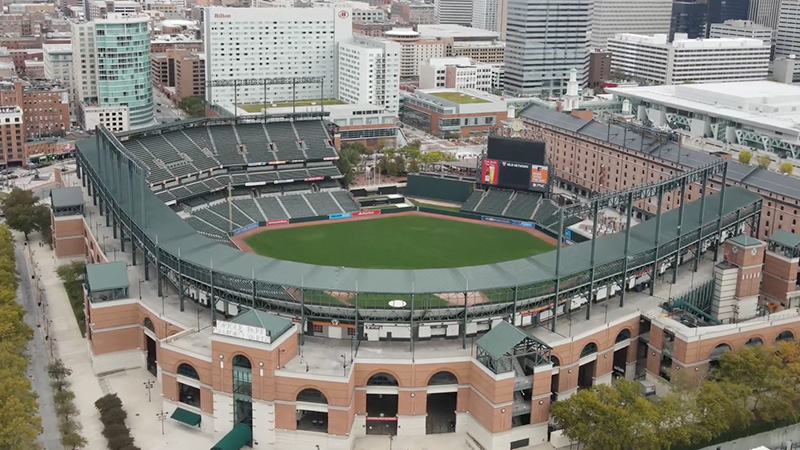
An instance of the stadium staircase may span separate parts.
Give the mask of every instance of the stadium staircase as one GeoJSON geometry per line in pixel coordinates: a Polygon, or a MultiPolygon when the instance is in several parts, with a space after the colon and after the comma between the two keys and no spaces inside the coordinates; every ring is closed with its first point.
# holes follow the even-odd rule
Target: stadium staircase
{"type": "Polygon", "coordinates": [[[506,213],[517,194],[517,192],[515,191],[513,192],[512,192],[511,196],[508,201],[500,215],[505,216],[506,216],[506,213]]]}

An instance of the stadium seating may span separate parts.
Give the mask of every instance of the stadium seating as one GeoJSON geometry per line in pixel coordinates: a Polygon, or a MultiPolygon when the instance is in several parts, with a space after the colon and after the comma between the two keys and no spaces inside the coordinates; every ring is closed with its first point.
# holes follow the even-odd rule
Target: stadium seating
{"type": "Polygon", "coordinates": [[[334,198],[329,193],[325,192],[326,193],[320,193],[306,194],[305,197],[308,201],[315,212],[316,210],[317,215],[325,215],[341,213],[344,211],[338,204],[334,198]]]}
{"type": "Polygon", "coordinates": [[[240,124],[235,126],[240,142],[245,146],[248,161],[272,161],[276,159],[274,155],[269,149],[268,139],[260,122],[255,124],[240,124]]]}
{"type": "Polygon", "coordinates": [[[204,235],[211,237],[216,237],[221,238],[225,237],[225,232],[216,227],[211,225],[196,217],[191,216],[185,218],[186,222],[190,224],[195,230],[204,235]]]}
{"type": "MultiPolygon", "coordinates": [[[[201,208],[193,211],[193,215],[201,219],[211,225],[219,229],[224,231],[228,231],[230,226],[228,219],[213,212],[208,208],[201,208]]],[[[235,223],[233,228],[238,228],[235,223]]]]}
{"type": "Polygon", "coordinates": [[[548,200],[542,200],[539,205],[534,215],[534,220],[542,225],[547,226],[557,225],[558,219],[558,209],[555,204],[548,200]]]}
{"type": "Polygon", "coordinates": [[[320,159],[335,156],[335,152],[329,142],[329,138],[326,130],[322,122],[318,121],[297,121],[293,123],[298,135],[304,142],[306,146],[306,153],[309,159],[320,159]]]}
{"type": "Polygon", "coordinates": [[[268,220],[288,219],[289,217],[287,213],[278,201],[277,197],[261,197],[256,200],[268,220]]]}
{"type": "Polygon", "coordinates": [[[241,211],[250,217],[255,222],[265,221],[263,214],[256,203],[254,199],[234,199],[234,205],[238,207],[241,211]]]}
{"type": "MultiPolygon", "coordinates": [[[[178,132],[174,133],[170,133],[167,139],[177,151],[183,151],[191,160],[193,164],[197,169],[202,170],[220,166],[220,162],[210,156],[211,152],[207,154],[204,153],[198,143],[193,142],[184,132],[178,132]]],[[[205,141],[203,141],[203,146],[206,146],[205,141]]]]}
{"type": "Polygon", "coordinates": [[[484,214],[497,215],[501,215],[509,201],[514,191],[510,191],[497,189],[489,189],[486,195],[480,203],[476,206],[476,211],[484,214]]]}
{"type": "Polygon", "coordinates": [[[307,160],[305,153],[299,147],[299,139],[291,122],[275,122],[273,123],[268,123],[264,125],[269,137],[274,144],[274,150],[277,158],[280,160],[307,160]]]}
{"type": "Polygon", "coordinates": [[[331,193],[336,200],[345,212],[352,212],[357,211],[360,209],[359,205],[355,202],[348,192],[344,191],[336,191],[331,193]]]}
{"type": "Polygon", "coordinates": [[[222,165],[243,165],[247,163],[239,150],[239,144],[232,126],[213,126],[207,128],[216,149],[216,156],[222,165]]]}
{"type": "MultiPolygon", "coordinates": [[[[230,214],[236,228],[251,224],[255,221],[243,213],[235,206],[238,201],[233,199],[230,209],[230,214]]],[[[229,215],[229,206],[227,201],[209,207],[212,211],[227,219],[229,215]]]]}
{"type": "Polygon", "coordinates": [[[300,217],[310,217],[318,215],[313,212],[313,211],[302,195],[285,195],[278,198],[290,216],[295,218],[300,217]]]}
{"type": "Polygon", "coordinates": [[[541,197],[541,195],[522,191],[518,191],[505,211],[505,216],[523,220],[529,220],[531,219],[541,197]]]}
{"type": "Polygon", "coordinates": [[[482,199],[486,191],[480,190],[475,190],[470,196],[467,200],[462,206],[461,210],[467,212],[475,212],[475,209],[482,199]]]}

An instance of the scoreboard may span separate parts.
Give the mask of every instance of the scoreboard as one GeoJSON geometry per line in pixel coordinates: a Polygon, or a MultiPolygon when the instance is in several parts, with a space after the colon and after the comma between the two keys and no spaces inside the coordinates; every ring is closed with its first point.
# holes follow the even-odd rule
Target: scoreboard
{"type": "Polygon", "coordinates": [[[481,176],[480,183],[502,187],[521,190],[531,190],[543,192],[547,190],[547,186],[549,178],[547,166],[530,164],[519,162],[495,160],[486,158],[482,161],[481,176]]]}

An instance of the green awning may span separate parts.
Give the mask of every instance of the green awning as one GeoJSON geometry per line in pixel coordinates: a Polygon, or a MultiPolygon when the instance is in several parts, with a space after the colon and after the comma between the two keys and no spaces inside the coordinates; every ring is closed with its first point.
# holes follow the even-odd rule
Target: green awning
{"type": "Polygon", "coordinates": [[[179,407],[175,409],[175,410],[171,416],[171,418],[191,426],[198,426],[201,422],[201,415],[188,411],[179,407]]]}
{"type": "Polygon", "coordinates": [[[252,430],[250,426],[245,424],[238,424],[216,444],[212,448],[211,450],[240,450],[245,445],[249,443],[252,439],[252,430]]]}

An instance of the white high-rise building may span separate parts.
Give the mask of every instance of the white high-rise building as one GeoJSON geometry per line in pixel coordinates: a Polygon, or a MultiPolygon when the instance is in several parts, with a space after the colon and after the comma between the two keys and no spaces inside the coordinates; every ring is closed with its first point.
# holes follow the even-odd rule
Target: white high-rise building
{"type": "Polygon", "coordinates": [[[352,41],[339,44],[338,59],[338,98],[348,103],[363,105],[368,104],[384,107],[387,112],[398,113],[399,107],[399,86],[401,45],[395,42],[355,35],[352,41]]]}
{"type": "Polygon", "coordinates": [[[673,0],[595,0],[593,8],[591,37],[590,46],[595,49],[604,49],[608,40],[621,33],[626,33],[646,35],[663,34],[669,34],[673,0]]]}
{"type": "Polygon", "coordinates": [[[746,38],[759,39],[771,45],[774,32],[771,28],[765,26],[748,20],[727,20],[723,23],[710,24],[709,38],[734,38],[741,37],[746,38]]]}
{"type": "Polygon", "coordinates": [[[497,65],[476,63],[465,57],[449,57],[445,58],[432,58],[427,64],[423,64],[420,68],[420,81],[419,88],[424,89],[438,89],[442,88],[461,89],[472,89],[490,92],[493,87],[493,74],[497,65]]]}
{"type": "Polygon", "coordinates": [[[777,30],[781,5],[781,0],[751,0],[748,16],[748,19],[758,24],[766,26],[774,30],[777,30]]]}
{"type": "Polygon", "coordinates": [[[589,44],[593,0],[508,0],[505,60],[505,91],[515,96],[555,95],[559,96],[565,92],[572,68],[577,69],[577,79],[581,88],[588,82],[589,44]]]}
{"type": "Polygon", "coordinates": [[[759,39],[740,38],[688,39],[686,34],[677,33],[672,43],[667,42],[667,35],[648,36],[628,34],[621,34],[608,41],[608,49],[612,55],[612,70],[618,70],[630,77],[650,83],[661,84],[706,83],[749,81],[761,80],[767,78],[770,55],[770,45],[759,39]]]}
{"type": "Polygon", "coordinates": [[[69,100],[70,116],[74,121],[78,117],[77,98],[75,86],[73,82],[73,50],[71,44],[43,44],[42,48],[45,78],[49,80],[58,80],[67,88],[69,100]]]}
{"type": "Polygon", "coordinates": [[[473,18],[472,11],[473,0],[434,0],[436,24],[455,24],[459,25],[470,26],[473,18]]]}
{"type": "Polygon", "coordinates": [[[787,56],[800,54],[800,0],[783,0],[780,6],[780,13],[775,42],[775,56],[787,56]]]}
{"type": "Polygon", "coordinates": [[[206,90],[206,99],[209,103],[230,106],[234,104],[263,104],[264,102],[285,101],[308,99],[333,98],[337,96],[337,60],[336,53],[338,44],[352,41],[352,11],[348,8],[334,7],[241,8],[209,7],[204,9],[206,76],[208,82],[272,78],[324,77],[322,93],[320,83],[297,83],[294,87],[289,83],[283,84],[251,85],[216,87],[209,86],[206,90]]]}
{"type": "Polygon", "coordinates": [[[494,31],[500,31],[501,20],[500,19],[500,0],[473,0],[472,5],[472,27],[494,31]]]}

